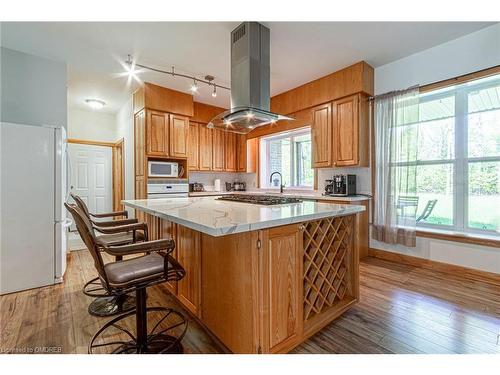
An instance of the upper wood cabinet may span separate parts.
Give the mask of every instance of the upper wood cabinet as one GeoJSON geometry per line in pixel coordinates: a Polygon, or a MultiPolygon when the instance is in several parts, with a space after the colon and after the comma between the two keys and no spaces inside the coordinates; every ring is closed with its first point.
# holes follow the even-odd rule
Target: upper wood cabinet
{"type": "Polygon", "coordinates": [[[143,109],[147,109],[179,114],[190,117],[193,116],[194,112],[193,96],[189,94],[177,91],[149,83],[146,82],[137,90],[133,93],[133,101],[134,113],[136,113],[143,109]]]}
{"type": "Polygon", "coordinates": [[[147,110],[146,123],[146,151],[149,156],[169,156],[169,114],[157,111],[147,110]]]}
{"type": "Polygon", "coordinates": [[[199,136],[199,127],[198,123],[190,122],[189,126],[188,147],[188,169],[194,171],[199,170],[199,151],[200,147],[199,136]]]}
{"type": "Polygon", "coordinates": [[[238,165],[237,170],[238,172],[255,173],[257,172],[257,158],[258,138],[247,140],[246,135],[238,134],[237,137],[237,154],[238,165]]]}
{"type": "Polygon", "coordinates": [[[175,115],[171,114],[170,119],[169,133],[170,145],[169,156],[177,158],[184,158],[188,157],[188,145],[189,123],[189,118],[184,116],[175,115]]]}
{"type": "Polygon", "coordinates": [[[213,157],[212,153],[213,145],[213,130],[208,128],[205,124],[198,124],[199,140],[199,171],[208,171],[212,170],[212,161],[213,157]]]}
{"type": "Polygon", "coordinates": [[[225,134],[224,130],[216,129],[212,129],[212,171],[224,171],[225,157],[225,134]]]}
{"type": "Polygon", "coordinates": [[[312,164],[313,168],[332,167],[332,133],[331,104],[327,103],[316,107],[312,109],[312,122],[311,127],[312,149],[312,164]]]}
{"type": "Polygon", "coordinates": [[[224,148],[224,159],[225,161],[224,166],[224,170],[230,172],[238,171],[237,170],[238,165],[237,160],[237,138],[238,134],[230,132],[224,132],[225,139],[224,148]]]}
{"type": "Polygon", "coordinates": [[[368,99],[366,95],[356,94],[332,102],[333,153],[333,166],[363,166],[367,167],[369,162],[368,147],[368,99]]]}

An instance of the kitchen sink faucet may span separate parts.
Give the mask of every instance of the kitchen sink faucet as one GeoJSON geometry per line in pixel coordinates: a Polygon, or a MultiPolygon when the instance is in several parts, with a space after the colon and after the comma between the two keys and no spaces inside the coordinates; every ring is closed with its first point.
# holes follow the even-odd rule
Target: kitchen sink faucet
{"type": "Polygon", "coordinates": [[[284,186],[283,182],[283,178],[281,174],[282,173],[275,171],[277,172],[273,172],[270,176],[270,182],[272,185],[272,179],[273,175],[278,174],[280,177],[280,193],[283,194],[283,190],[285,186],[284,186]]]}

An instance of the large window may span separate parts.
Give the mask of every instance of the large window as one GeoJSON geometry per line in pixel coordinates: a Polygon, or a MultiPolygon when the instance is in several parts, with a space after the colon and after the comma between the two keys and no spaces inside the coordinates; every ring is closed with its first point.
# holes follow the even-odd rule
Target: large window
{"type": "Polygon", "coordinates": [[[464,84],[421,94],[419,108],[419,123],[405,126],[407,132],[418,131],[417,168],[417,192],[418,200],[416,212],[418,225],[423,226],[469,232],[496,234],[500,233],[500,74],[464,84]]]}
{"type": "Polygon", "coordinates": [[[272,182],[269,179],[272,172],[280,172],[283,178],[283,182],[286,187],[305,188],[313,188],[314,172],[311,166],[311,133],[310,128],[307,128],[266,137],[260,138],[260,185],[264,188],[279,188],[279,176],[275,175],[272,182]]]}

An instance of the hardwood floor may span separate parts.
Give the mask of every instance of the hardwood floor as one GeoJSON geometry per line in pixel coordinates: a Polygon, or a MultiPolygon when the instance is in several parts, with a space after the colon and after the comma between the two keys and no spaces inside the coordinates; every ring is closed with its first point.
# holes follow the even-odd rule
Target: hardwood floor
{"type": "MultiPolygon", "coordinates": [[[[361,302],[341,317],[298,347],[292,353],[500,353],[500,288],[491,284],[466,280],[460,277],[372,258],[365,258],[361,263],[361,302]]],[[[36,289],[2,296],[0,300],[1,308],[1,337],[0,352],[14,351],[23,352],[30,349],[53,347],[65,353],[86,353],[90,338],[107,319],[92,317],[86,311],[91,299],[81,292],[83,284],[95,274],[91,257],[87,251],[72,252],[64,284],[36,289]]],[[[190,318],[188,331],[183,341],[186,353],[223,353],[223,348],[194,319],[190,318]]],[[[148,289],[148,305],[179,306],[162,285],[148,289]]]]}

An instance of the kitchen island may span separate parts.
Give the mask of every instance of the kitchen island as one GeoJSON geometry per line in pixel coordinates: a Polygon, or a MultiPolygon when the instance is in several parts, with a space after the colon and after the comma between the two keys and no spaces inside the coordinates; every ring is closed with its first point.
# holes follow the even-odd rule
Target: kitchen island
{"type": "Polygon", "coordinates": [[[233,353],[280,353],[289,351],[329,323],[357,302],[359,295],[359,261],[356,240],[356,215],[364,210],[364,206],[321,203],[310,201],[268,206],[219,200],[215,197],[136,200],[123,201],[124,205],[136,210],[136,216],[148,223],[150,240],[172,236],[176,242],[175,257],[186,270],[186,277],[176,284],[167,285],[172,294],[209,330],[233,353]]]}

